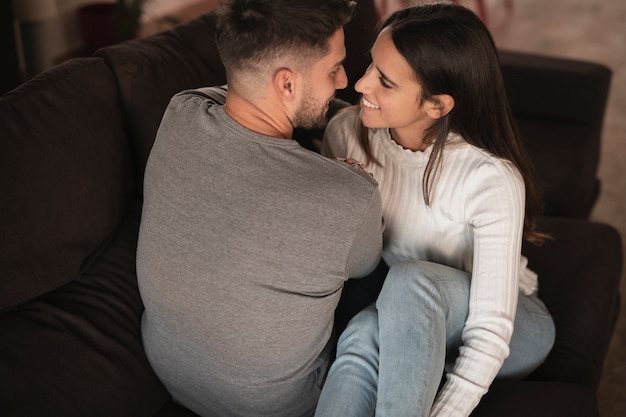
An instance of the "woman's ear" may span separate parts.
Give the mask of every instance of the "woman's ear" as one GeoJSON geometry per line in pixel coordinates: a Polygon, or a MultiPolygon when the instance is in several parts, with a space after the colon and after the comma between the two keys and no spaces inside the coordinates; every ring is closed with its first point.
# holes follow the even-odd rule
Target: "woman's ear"
{"type": "Polygon", "coordinates": [[[450,95],[446,94],[434,95],[429,101],[428,99],[430,105],[427,110],[427,114],[434,119],[438,119],[445,116],[454,108],[455,104],[455,99],[450,95]]]}

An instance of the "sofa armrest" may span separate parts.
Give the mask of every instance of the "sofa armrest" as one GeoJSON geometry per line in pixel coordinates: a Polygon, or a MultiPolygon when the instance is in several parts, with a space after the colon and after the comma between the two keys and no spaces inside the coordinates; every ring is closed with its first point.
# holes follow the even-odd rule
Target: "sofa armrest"
{"type": "Polygon", "coordinates": [[[595,391],[599,383],[604,361],[616,322],[620,302],[619,289],[622,267],[622,245],[620,236],[616,229],[608,225],[577,219],[545,218],[541,229],[554,235],[554,240],[545,242],[541,247],[525,244],[524,253],[529,259],[529,267],[539,274],[539,295],[553,316],[556,328],[556,339],[554,347],[543,365],[531,375],[529,379],[569,382],[579,384],[595,391]]]}

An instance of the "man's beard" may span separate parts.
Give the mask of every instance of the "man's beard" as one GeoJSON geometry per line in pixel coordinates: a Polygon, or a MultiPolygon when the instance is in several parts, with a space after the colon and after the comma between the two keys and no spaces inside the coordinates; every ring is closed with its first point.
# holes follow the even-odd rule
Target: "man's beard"
{"type": "Polygon", "coordinates": [[[305,98],[300,105],[294,117],[294,127],[297,127],[307,129],[320,129],[325,127],[328,121],[326,103],[321,109],[318,103],[314,102],[312,91],[309,89],[305,95],[305,98]]]}

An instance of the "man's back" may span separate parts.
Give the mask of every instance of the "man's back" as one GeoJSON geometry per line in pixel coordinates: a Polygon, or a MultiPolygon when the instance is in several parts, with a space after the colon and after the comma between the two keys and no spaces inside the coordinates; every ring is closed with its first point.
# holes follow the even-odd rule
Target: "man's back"
{"type": "MultiPolygon", "coordinates": [[[[380,199],[374,182],[366,173],[305,150],[294,141],[268,137],[251,132],[233,121],[219,104],[223,101],[223,89],[204,89],[213,99],[198,92],[185,92],[174,98],[164,117],[146,170],[144,211],[140,233],[137,264],[140,288],[146,309],[143,326],[147,354],[156,371],[173,394],[187,397],[183,402],[197,411],[226,413],[218,403],[240,401],[228,396],[249,389],[250,398],[242,400],[240,408],[253,407],[259,387],[273,387],[277,397],[268,413],[287,412],[291,404],[281,404],[280,384],[300,379],[311,385],[312,376],[319,385],[326,369],[334,311],[346,278],[364,275],[376,266],[382,248],[380,199]]],[[[262,410],[249,410],[250,415],[261,415],[262,410]]]]}

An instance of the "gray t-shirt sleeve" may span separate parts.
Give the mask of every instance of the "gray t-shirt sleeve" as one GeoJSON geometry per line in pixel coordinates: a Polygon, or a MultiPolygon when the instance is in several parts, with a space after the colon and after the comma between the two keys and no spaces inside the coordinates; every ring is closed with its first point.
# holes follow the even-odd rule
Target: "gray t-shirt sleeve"
{"type": "Polygon", "coordinates": [[[355,234],[355,238],[348,257],[346,266],[347,276],[351,278],[355,278],[362,277],[368,274],[377,266],[381,256],[382,251],[382,247],[384,224],[382,213],[382,205],[380,193],[376,190],[371,196],[370,204],[368,205],[361,222],[355,234]]]}

